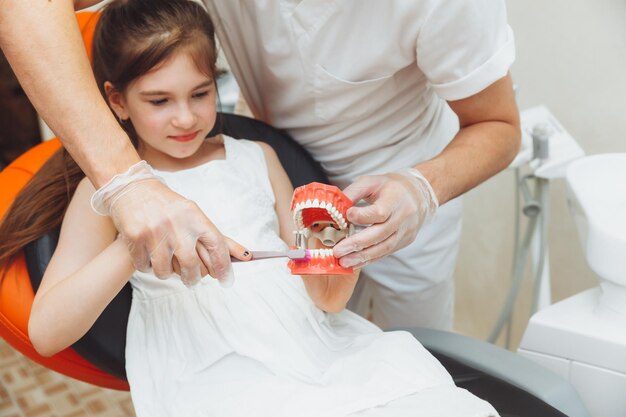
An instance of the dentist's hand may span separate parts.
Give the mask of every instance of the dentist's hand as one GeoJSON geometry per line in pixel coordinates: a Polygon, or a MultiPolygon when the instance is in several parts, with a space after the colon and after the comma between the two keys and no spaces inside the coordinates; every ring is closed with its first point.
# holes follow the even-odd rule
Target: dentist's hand
{"type": "MultiPolygon", "coordinates": [[[[244,247],[228,237],[224,237],[227,244],[231,259],[235,258],[241,261],[248,261],[252,259],[252,254],[244,247]]],[[[200,273],[202,277],[210,275],[215,278],[214,272],[205,265],[212,265],[211,254],[204,244],[199,241],[196,244],[196,250],[203,262],[200,273]]],[[[232,272],[225,277],[218,279],[221,285],[226,288],[231,287],[234,283],[235,276],[232,272]]],[[[173,267],[176,274],[181,275],[181,270],[180,265],[175,257],[173,259],[173,267]]],[[[196,284],[197,282],[182,282],[189,286],[196,284]]]]}
{"type": "Polygon", "coordinates": [[[123,192],[115,197],[109,208],[112,219],[123,240],[127,244],[136,268],[141,271],[146,271],[151,268],[156,276],[164,279],[170,277],[174,272],[174,264],[185,285],[192,285],[201,279],[203,270],[224,283],[231,283],[233,275],[231,267],[229,245],[223,236],[204,214],[195,203],[184,198],[156,179],[147,179],[134,182],[125,186],[123,192]]]}
{"type": "Polygon", "coordinates": [[[430,184],[418,170],[412,168],[383,175],[363,176],[345,189],[343,193],[356,203],[362,199],[370,205],[363,207],[352,207],[347,212],[348,222],[359,225],[372,225],[339,242],[333,249],[336,257],[341,258],[340,264],[345,267],[355,267],[360,268],[400,249],[412,243],[422,225],[433,216],[438,206],[438,200],[430,184]]]}

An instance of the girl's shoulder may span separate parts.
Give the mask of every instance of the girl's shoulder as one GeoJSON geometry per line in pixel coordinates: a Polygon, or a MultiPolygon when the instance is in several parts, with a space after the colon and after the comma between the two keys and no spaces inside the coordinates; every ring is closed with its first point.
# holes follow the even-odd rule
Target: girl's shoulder
{"type": "Polygon", "coordinates": [[[244,153],[262,159],[264,163],[268,157],[271,157],[276,154],[273,148],[268,144],[260,140],[244,139],[246,138],[236,139],[225,135],[221,135],[226,151],[227,159],[234,156],[244,153]]]}

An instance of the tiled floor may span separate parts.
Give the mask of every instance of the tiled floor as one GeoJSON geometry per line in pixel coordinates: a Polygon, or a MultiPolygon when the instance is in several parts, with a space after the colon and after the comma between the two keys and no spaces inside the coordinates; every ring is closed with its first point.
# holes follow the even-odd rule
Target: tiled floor
{"type": "Polygon", "coordinates": [[[0,338],[0,417],[135,417],[129,393],[104,389],[74,380],[47,369],[33,362],[16,351],[0,338]]]}

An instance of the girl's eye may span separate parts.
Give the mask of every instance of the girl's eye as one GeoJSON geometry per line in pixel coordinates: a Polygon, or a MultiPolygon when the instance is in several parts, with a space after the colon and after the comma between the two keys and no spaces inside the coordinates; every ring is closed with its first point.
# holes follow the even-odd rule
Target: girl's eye
{"type": "Polygon", "coordinates": [[[205,97],[207,96],[209,92],[207,91],[203,91],[201,92],[196,93],[191,97],[196,98],[200,98],[205,97]]]}
{"type": "Polygon", "coordinates": [[[159,106],[165,104],[167,101],[167,99],[163,98],[164,99],[150,100],[151,105],[159,106]]]}

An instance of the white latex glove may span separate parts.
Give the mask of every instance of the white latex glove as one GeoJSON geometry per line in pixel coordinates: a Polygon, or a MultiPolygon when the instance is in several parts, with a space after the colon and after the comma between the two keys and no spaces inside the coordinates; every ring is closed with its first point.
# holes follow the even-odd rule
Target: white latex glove
{"type": "Polygon", "coordinates": [[[340,259],[340,264],[345,267],[362,267],[402,248],[413,242],[421,226],[433,216],[438,207],[438,200],[428,181],[417,169],[411,168],[388,174],[361,177],[343,191],[355,204],[362,199],[370,204],[364,207],[352,207],[347,212],[348,222],[359,225],[372,225],[341,241],[333,248],[334,255],[340,259]]]}
{"type": "Polygon", "coordinates": [[[170,189],[157,177],[152,172],[148,165],[144,162],[133,167],[126,173],[117,176],[95,193],[91,204],[98,213],[110,215],[123,241],[127,244],[136,268],[141,271],[149,271],[151,267],[156,276],[163,279],[171,277],[175,271],[179,274],[183,283],[189,286],[198,282],[202,276],[208,274],[217,279],[225,286],[231,285],[234,279],[230,261],[230,254],[240,257],[245,252],[245,248],[233,241],[224,237],[208,219],[195,203],[184,198],[170,189]]]}

